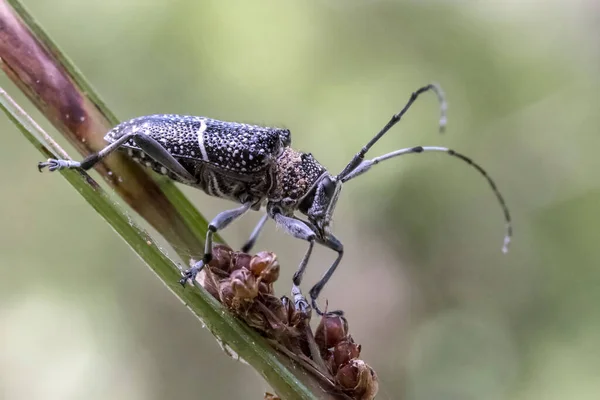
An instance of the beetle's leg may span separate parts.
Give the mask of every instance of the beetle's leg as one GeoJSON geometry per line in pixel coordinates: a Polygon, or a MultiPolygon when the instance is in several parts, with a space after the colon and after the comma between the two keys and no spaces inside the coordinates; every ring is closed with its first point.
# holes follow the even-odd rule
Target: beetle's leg
{"type": "MultiPolygon", "coordinates": [[[[280,213],[273,213],[271,216],[284,231],[294,237],[300,239],[305,240],[309,242],[309,246],[296,272],[293,277],[293,283],[295,286],[299,286],[310,257],[317,237],[315,232],[306,224],[301,220],[291,217],[287,217],[280,213]]],[[[297,310],[301,312],[307,312],[309,306],[305,300],[297,302],[295,298],[295,305],[297,310]]]]}
{"type": "MultiPolygon", "coordinates": [[[[319,243],[337,252],[338,254],[334,262],[329,268],[318,282],[313,286],[309,292],[311,299],[312,306],[319,315],[323,315],[323,312],[319,309],[316,301],[320,293],[331,277],[342,259],[344,250],[343,245],[336,237],[331,234],[323,240],[318,239],[319,243]]],[[[327,314],[339,315],[343,315],[342,310],[335,310],[337,311],[327,312],[327,314]]]]}
{"type": "Polygon", "coordinates": [[[307,300],[302,293],[300,287],[294,284],[292,287],[291,292],[293,298],[295,310],[304,314],[309,317],[310,317],[311,308],[307,300]]]}
{"type": "Polygon", "coordinates": [[[53,159],[49,159],[45,162],[38,163],[38,169],[41,171],[44,167],[48,167],[50,171],[53,171],[68,168],[80,168],[84,170],[88,170],[132,138],[139,148],[151,158],[176,174],[188,181],[194,181],[195,179],[160,143],[145,133],[139,132],[131,132],[124,135],[101,150],[88,156],[80,162],[69,160],[53,159]]]}
{"type": "Polygon", "coordinates": [[[254,201],[250,201],[245,203],[240,207],[233,209],[224,211],[219,214],[210,222],[206,237],[204,255],[202,260],[195,263],[191,268],[184,272],[183,277],[179,282],[184,287],[188,279],[194,280],[196,276],[202,269],[206,265],[212,260],[212,247],[213,235],[218,231],[225,228],[236,219],[240,217],[251,208],[254,201]]]}
{"type": "Polygon", "coordinates": [[[136,144],[150,157],[155,161],[186,180],[192,182],[196,181],[196,180],[158,141],[146,134],[138,132],[133,138],[136,144]]]}
{"type": "Polygon", "coordinates": [[[49,159],[45,162],[38,163],[38,168],[41,172],[43,168],[48,167],[49,171],[52,171],[64,169],[79,169],[88,170],[104,158],[113,152],[123,144],[132,138],[134,133],[124,135],[114,142],[111,143],[99,151],[91,154],[86,157],[80,162],[70,160],[56,159],[49,159]]]}
{"type": "Polygon", "coordinates": [[[261,218],[252,232],[249,238],[243,246],[242,245],[241,251],[247,253],[252,249],[256,242],[264,226],[268,219],[268,214],[264,213],[266,214],[261,218]]]}

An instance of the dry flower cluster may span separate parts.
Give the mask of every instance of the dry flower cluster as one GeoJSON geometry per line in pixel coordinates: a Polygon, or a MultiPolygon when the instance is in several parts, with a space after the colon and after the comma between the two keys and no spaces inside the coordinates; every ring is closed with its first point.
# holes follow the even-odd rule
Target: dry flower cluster
{"type": "MultiPolygon", "coordinates": [[[[354,341],[348,332],[348,322],[343,316],[332,314],[323,315],[314,335],[310,326],[310,311],[302,312],[295,309],[294,301],[285,296],[279,298],[274,294],[273,283],[278,279],[280,267],[275,254],[270,252],[260,252],[253,256],[246,253],[235,251],[224,245],[216,245],[213,249],[213,259],[197,278],[198,282],[214,297],[227,307],[228,309],[266,337],[273,346],[302,365],[343,398],[361,400],[369,400],[374,398],[378,390],[378,383],[375,371],[359,358],[361,346],[354,341]]],[[[274,395],[266,394],[266,398],[277,399],[274,395]]]]}

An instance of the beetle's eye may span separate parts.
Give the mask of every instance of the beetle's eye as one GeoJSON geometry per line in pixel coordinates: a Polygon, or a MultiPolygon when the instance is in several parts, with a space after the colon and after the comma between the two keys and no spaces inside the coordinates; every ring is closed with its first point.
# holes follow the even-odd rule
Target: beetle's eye
{"type": "Polygon", "coordinates": [[[329,198],[330,198],[334,195],[336,186],[335,182],[332,181],[329,177],[325,177],[323,181],[323,182],[322,186],[324,194],[329,198]]]}

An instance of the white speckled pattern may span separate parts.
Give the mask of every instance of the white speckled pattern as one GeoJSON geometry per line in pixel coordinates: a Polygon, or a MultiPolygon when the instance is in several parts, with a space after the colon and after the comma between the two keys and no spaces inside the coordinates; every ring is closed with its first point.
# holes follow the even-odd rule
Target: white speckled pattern
{"type": "MultiPolygon", "coordinates": [[[[105,140],[113,142],[126,133],[133,131],[142,131],[164,145],[168,152],[176,158],[194,159],[210,163],[224,169],[242,173],[254,173],[265,169],[272,160],[282,153],[283,148],[291,143],[291,135],[289,130],[238,123],[226,122],[203,117],[163,114],[136,118],[118,125],[105,136],[105,140]]],[[[127,148],[140,149],[132,139],[122,146],[127,148]]]]}

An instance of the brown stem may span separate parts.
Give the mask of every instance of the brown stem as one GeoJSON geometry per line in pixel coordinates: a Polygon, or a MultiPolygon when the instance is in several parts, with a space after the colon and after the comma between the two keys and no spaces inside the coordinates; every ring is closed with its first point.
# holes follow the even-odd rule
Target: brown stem
{"type": "MultiPolygon", "coordinates": [[[[100,149],[106,145],[102,137],[117,121],[97,98],[90,96],[90,90],[81,77],[60,52],[38,28],[22,8],[12,8],[6,0],[0,0],[0,67],[48,119],[82,155],[87,155],[100,149]],[[26,24],[21,15],[29,19],[26,24]]],[[[189,206],[183,196],[173,184],[161,177],[152,175],[122,154],[114,154],[97,165],[96,169],[107,183],[139,214],[164,236],[167,241],[185,254],[202,254],[203,235],[197,224],[198,215],[193,218],[184,217],[179,209],[173,205],[173,197],[189,206]]]]}

